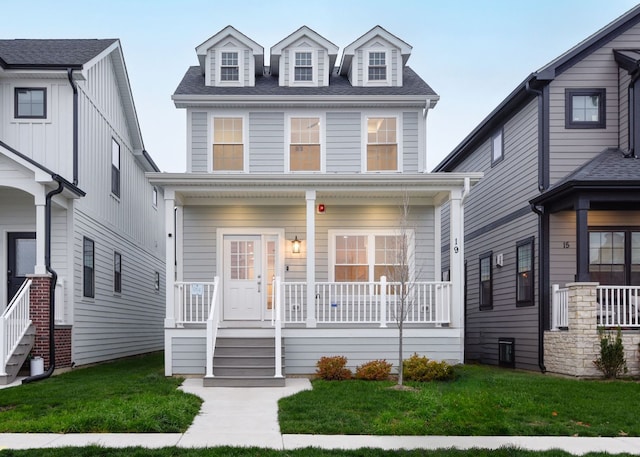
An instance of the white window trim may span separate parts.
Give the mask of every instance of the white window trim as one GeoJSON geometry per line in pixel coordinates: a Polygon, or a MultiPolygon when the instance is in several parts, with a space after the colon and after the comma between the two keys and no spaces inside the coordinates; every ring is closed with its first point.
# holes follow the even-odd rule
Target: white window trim
{"type": "Polygon", "coordinates": [[[289,86],[318,86],[318,58],[316,49],[306,48],[295,48],[290,50],[289,57],[290,60],[289,65],[289,86]],[[312,62],[312,81],[295,81],[296,53],[306,53],[311,52],[312,62]]]}
{"type": "Polygon", "coordinates": [[[361,123],[362,127],[361,134],[362,142],[361,155],[361,173],[396,173],[400,172],[404,169],[403,164],[403,139],[401,134],[403,130],[403,120],[402,113],[387,114],[374,112],[370,113],[363,113],[361,123]],[[397,150],[398,157],[397,162],[398,167],[397,170],[373,171],[369,171],[367,168],[367,156],[368,134],[367,127],[369,118],[396,118],[396,128],[397,150]]]}
{"type": "Polygon", "coordinates": [[[364,86],[391,86],[392,76],[391,78],[390,53],[388,49],[372,48],[365,50],[364,55],[363,70],[364,86]],[[372,53],[384,53],[385,57],[386,79],[384,80],[369,80],[369,68],[370,54],[372,53]]]}
{"type": "MultiPolygon", "coordinates": [[[[328,232],[328,274],[329,282],[335,282],[336,250],[336,236],[368,236],[367,249],[367,260],[370,267],[375,265],[375,236],[400,236],[402,232],[401,228],[389,229],[381,229],[373,230],[364,228],[362,229],[329,229],[328,232]]],[[[412,228],[404,231],[408,236],[408,253],[409,281],[415,281],[415,232],[412,228]]],[[[368,282],[373,282],[374,274],[373,268],[369,268],[369,275],[368,282]]]]}
{"type": "Polygon", "coordinates": [[[210,112],[207,117],[208,121],[208,141],[207,168],[209,173],[218,174],[249,173],[249,146],[248,115],[245,113],[230,111],[229,112],[221,113],[223,115],[216,115],[210,112]],[[214,122],[214,118],[242,118],[243,126],[242,130],[243,136],[243,170],[213,170],[213,154],[214,122]]]}
{"type": "Polygon", "coordinates": [[[244,87],[244,57],[242,49],[233,47],[223,48],[215,50],[215,82],[216,86],[244,87]],[[225,81],[221,80],[222,54],[222,53],[238,52],[238,67],[239,77],[238,81],[225,81]]]}
{"type": "Polygon", "coordinates": [[[299,113],[294,112],[287,112],[285,120],[285,173],[293,173],[297,174],[302,173],[326,173],[326,154],[325,150],[326,140],[326,113],[317,114],[299,113]],[[290,168],[290,157],[291,135],[291,118],[319,118],[320,126],[320,171],[292,171],[290,168]]]}
{"type": "Polygon", "coordinates": [[[51,102],[51,86],[48,84],[26,82],[22,83],[12,84],[10,87],[11,113],[9,119],[12,124],[41,124],[45,123],[49,124],[52,123],[51,113],[53,108],[51,102]],[[16,110],[14,105],[15,101],[15,88],[34,89],[45,89],[46,97],[46,116],[43,118],[29,118],[15,117],[16,110]]]}

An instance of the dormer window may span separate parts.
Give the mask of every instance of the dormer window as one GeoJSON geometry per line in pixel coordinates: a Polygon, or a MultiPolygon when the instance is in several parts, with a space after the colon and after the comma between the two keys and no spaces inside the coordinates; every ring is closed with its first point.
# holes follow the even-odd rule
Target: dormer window
{"type": "Polygon", "coordinates": [[[369,52],[368,77],[369,81],[386,81],[387,77],[386,56],[385,52],[369,52]]]}
{"type": "Polygon", "coordinates": [[[221,60],[220,77],[221,81],[239,81],[239,73],[238,52],[221,52],[221,60]]]}
{"type": "Polygon", "coordinates": [[[312,52],[295,52],[295,59],[294,80],[297,82],[307,82],[313,81],[313,75],[312,52]]]}

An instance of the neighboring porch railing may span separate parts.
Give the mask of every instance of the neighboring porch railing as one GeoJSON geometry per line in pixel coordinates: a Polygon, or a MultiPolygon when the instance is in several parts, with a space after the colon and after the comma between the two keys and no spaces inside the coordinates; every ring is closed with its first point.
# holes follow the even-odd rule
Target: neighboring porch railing
{"type": "Polygon", "coordinates": [[[640,302],[639,298],[640,292],[640,287],[636,286],[597,286],[598,318],[598,326],[607,327],[617,327],[640,328],[640,312],[639,308],[640,302]]]}
{"type": "Polygon", "coordinates": [[[275,329],[275,369],[274,378],[282,378],[282,331],[281,300],[281,294],[280,287],[275,287],[280,282],[280,278],[274,278],[274,286],[272,289],[273,296],[272,301],[274,308],[272,315],[272,324],[275,329]]]}
{"type": "Polygon", "coordinates": [[[27,279],[22,285],[19,290],[0,317],[0,375],[6,375],[6,366],[7,362],[19,344],[25,333],[31,324],[30,313],[30,295],[31,279],[27,279]]]}
{"type": "Polygon", "coordinates": [[[562,289],[557,285],[552,285],[552,310],[551,314],[552,330],[557,330],[568,327],[568,295],[569,289],[566,288],[562,289]]]}
{"type": "Polygon", "coordinates": [[[208,316],[206,322],[206,370],[205,377],[213,377],[213,360],[220,318],[220,307],[218,301],[218,288],[219,278],[215,277],[212,286],[211,298],[208,316]]]}
{"type": "Polygon", "coordinates": [[[178,304],[177,309],[176,323],[179,325],[190,324],[201,324],[207,320],[211,312],[211,307],[217,287],[217,281],[212,282],[175,282],[175,293],[176,295],[174,303],[178,304]]]}
{"type": "MultiPolygon", "coordinates": [[[[318,282],[315,286],[316,323],[343,324],[378,324],[382,327],[386,327],[387,323],[397,321],[403,304],[402,295],[403,287],[406,292],[404,301],[405,323],[445,324],[450,322],[452,284],[448,282],[416,282],[403,285],[397,282],[387,282],[384,277],[378,282],[318,282]]],[[[289,323],[302,323],[306,321],[306,304],[307,284],[300,282],[282,282],[280,286],[284,312],[284,322],[289,323]]]]}

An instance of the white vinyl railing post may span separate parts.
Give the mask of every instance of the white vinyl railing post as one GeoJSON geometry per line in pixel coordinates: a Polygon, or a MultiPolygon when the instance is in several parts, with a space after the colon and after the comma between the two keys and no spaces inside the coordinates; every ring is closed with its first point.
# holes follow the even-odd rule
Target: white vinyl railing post
{"type": "Polygon", "coordinates": [[[0,376],[7,376],[6,369],[6,362],[7,364],[6,355],[6,350],[7,330],[8,332],[7,325],[7,321],[4,317],[0,321],[0,333],[1,331],[0,338],[0,376]]]}
{"type": "Polygon", "coordinates": [[[387,280],[386,276],[381,276],[380,279],[380,328],[387,328],[387,280]]]}
{"type": "Polygon", "coordinates": [[[559,329],[559,300],[558,294],[559,290],[559,284],[553,284],[552,287],[552,327],[551,331],[558,331],[559,329]]]}
{"type": "Polygon", "coordinates": [[[213,360],[216,341],[219,322],[219,307],[217,303],[217,299],[219,278],[216,276],[214,279],[212,296],[211,301],[211,306],[206,325],[206,372],[205,377],[210,378],[214,377],[213,372],[213,360]]]}
{"type": "Polygon", "coordinates": [[[282,330],[281,307],[281,282],[280,277],[276,277],[275,281],[276,285],[275,290],[275,307],[274,311],[275,315],[275,371],[274,378],[282,378],[282,330]]]}

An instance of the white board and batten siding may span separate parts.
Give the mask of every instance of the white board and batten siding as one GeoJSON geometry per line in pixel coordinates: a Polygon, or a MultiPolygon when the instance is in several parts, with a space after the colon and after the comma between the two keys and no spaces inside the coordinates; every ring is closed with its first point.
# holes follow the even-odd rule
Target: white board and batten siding
{"type": "Polygon", "coordinates": [[[640,24],[637,24],[619,36],[604,45],[556,77],[550,85],[550,166],[552,185],[607,148],[623,147],[627,141],[623,139],[621,125],[625,130],[627,123],[619,119],[619,113],[627,117],[626,109],[627,85],[618,85],[627,77],[621,78],[619,68],[614,58],[613,49],[622,49],[637,48],[640,38],[640,24]],[[565,89],[580,89],[579,88],[606,89],[606,129],[565,129],[565,89]]]}
{"type": "Polygon", "coordinates": [[[73,202],[73,268],[74,272],[73,361],[78,365],[163,349],[163,321],[165,310],[163,289],[164,279],[164,200],[159,194],[157,206],[153,206],[152,197],[153,188],[146,179],[143,169],[133,153],[133,141],[123,109],[111,59],[107,57],[88,70],[87,81],[79,84],[79,187],[86,192],[86,196],[73,202]],[[83,297],[83,236],[92,239],[95,244],[95,298],[83,297]],[[112,138],[120,144],[120,197],[111,194],[112,138]],[[114,251],[122,254],[122,293],[114,293],[113,283],[114,251]],[[155,290],[155,271],[160,273],[160,290],[155,290]]]}

